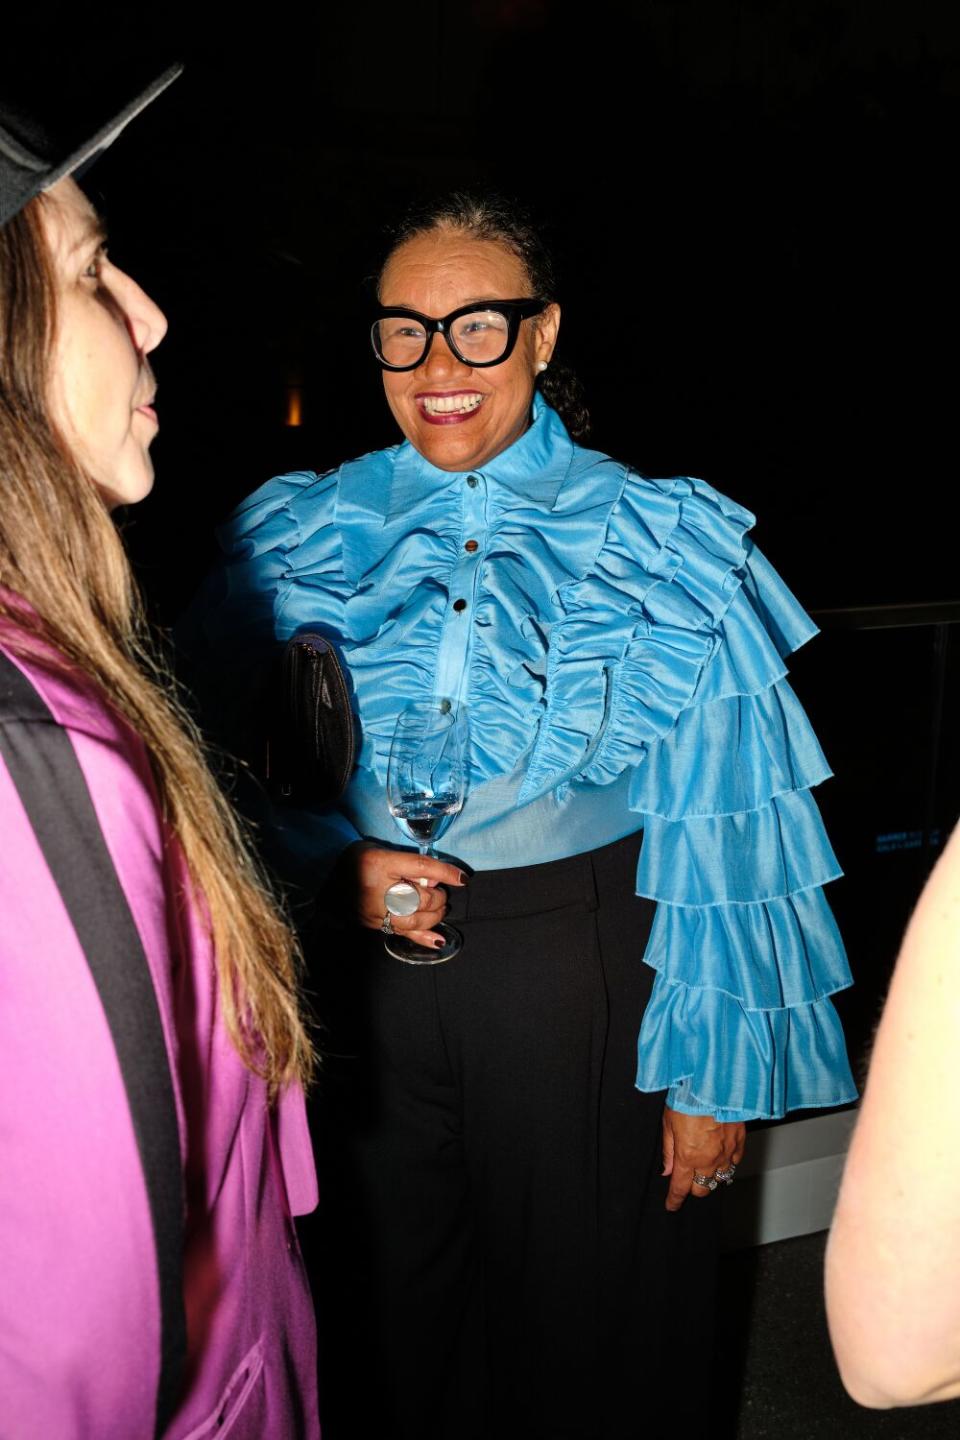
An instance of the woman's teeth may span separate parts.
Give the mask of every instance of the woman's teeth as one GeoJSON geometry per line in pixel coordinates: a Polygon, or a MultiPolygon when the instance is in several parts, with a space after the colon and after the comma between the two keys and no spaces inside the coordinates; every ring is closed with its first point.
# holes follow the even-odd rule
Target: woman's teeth
{"type": "Polygon", "coordinates": [[[464,414],[475,410],[482,402],[483,396],[479,393],[468,395],[432,396],[420,396],[421,403],[428,414],[464,414]]]}

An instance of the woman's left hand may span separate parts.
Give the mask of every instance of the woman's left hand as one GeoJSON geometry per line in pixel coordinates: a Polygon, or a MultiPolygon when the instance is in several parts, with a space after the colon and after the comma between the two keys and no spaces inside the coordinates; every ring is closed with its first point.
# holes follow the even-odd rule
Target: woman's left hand
{"type": "Polygon", "coordinates": [[[663,1116],[663,1175],[671,1176],[666,1206],[669,1211],[677,1211],[691,1193],[695,1198],[704,1198],[712,1192],[709,1188],[694,1183],[694,1174],[715,1179],[716,1171],[740,1164],[745,1148],[745,1125],[741,1123],[724,1123],[710,1116],[689,1116],[665,1106],[663,1116]]]}

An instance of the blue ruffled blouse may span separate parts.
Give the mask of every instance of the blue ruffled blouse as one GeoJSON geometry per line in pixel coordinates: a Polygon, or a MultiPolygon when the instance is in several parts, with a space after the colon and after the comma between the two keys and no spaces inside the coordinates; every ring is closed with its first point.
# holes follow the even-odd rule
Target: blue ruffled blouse
{"type": "Polygon", "coordinates": [[[815,634],[815,627],[750,539],[753,515],[696,478],[648,479],[606,456],[574,445],[555,412],[537,396],[531,428],[511,447],[474,473],[437,470],[408,444],[361,457],[324,476],[300,472],[275,478],[249,498],[219,533],[226,560],[192,610],[183,637],[197,668],[219,683],[221,707],[242,705],[242,677],[298,629],[320,625],[338,636],[354,682],[363,740],[358,768],[339,812],[278,818],[288,847],[316,869],[360,834],[396,840],[383,789],[396,715],[408,700],[425,692],[457,696],[469,709],[471,749],[468,804],[444,837],[444,849],[476,869],[538,863],[608,843],[643,827],[636,891],[658,902],[645,961],[658,972],[640,1032],[637,1086],[667,1092],[672,1108],[732,1120],[779,1117],[790,1109],[839,1105],[857,1097],[831,995],[851,983],[844,950],[822,888],[840,873],[810,790],[831,774],[815,736],[785,677],[785,657],[815,634]]]}

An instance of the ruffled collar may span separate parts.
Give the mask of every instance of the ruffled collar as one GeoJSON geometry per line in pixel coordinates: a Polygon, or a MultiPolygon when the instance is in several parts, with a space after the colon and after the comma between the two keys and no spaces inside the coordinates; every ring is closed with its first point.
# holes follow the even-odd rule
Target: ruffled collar
{"type": "Polygon", "coordinates": [[[574,445],[561,419],[539,394],[534,396],[531,425],[513,445],[476,470],[456,473],[436,468],[407,441],[397,449],[390,486],[378,496],[367,496],[367,507],[378,510],[386,521],[408,514],[425,497],[461,484],[465,475],[473,473],[481,475],[489,482],[502,485],[546,511],[553,509],[573,460],[574,445]]]}

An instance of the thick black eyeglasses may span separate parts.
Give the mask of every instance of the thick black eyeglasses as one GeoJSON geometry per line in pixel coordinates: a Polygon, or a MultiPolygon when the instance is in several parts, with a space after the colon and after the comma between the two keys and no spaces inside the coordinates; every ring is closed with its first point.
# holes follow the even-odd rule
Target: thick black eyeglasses
{"type": "Polygon", "coordinates": [[[543,311],[549,302],[534,297],[510,300],[485,300],[461,307],[442,318],[431,317],[402,307],[381,307],[371,327],[371,340],[376,358],[384,368],[395,371],[412,370],[421,364],[426,357],[435,334],[442,334],[455,357],[468,366],[479,368],[498,364],[507,359],[515,347],[521,321],[543,311]]]}

